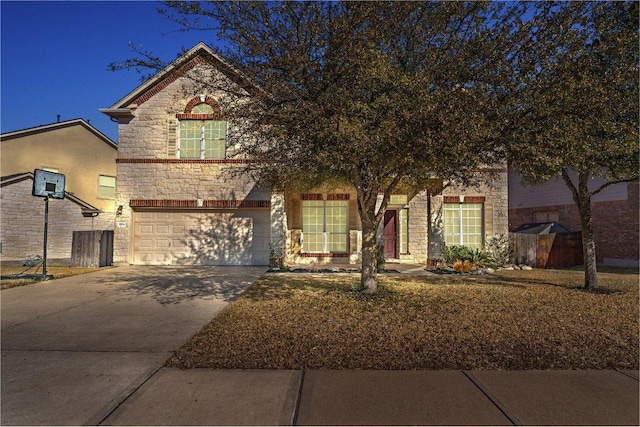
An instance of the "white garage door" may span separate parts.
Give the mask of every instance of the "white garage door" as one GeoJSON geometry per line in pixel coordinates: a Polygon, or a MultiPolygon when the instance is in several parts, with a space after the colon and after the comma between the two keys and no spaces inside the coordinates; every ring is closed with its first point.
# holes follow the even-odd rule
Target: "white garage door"
{"type": "Polygon", "coordinates": [[[134,235],[133,264],[169,265],[174,264],[226,265],[268,265],[270,227],[269,210],[259,209],[237,209],[237,210],[153,212],[134,212],[134,235]]]}

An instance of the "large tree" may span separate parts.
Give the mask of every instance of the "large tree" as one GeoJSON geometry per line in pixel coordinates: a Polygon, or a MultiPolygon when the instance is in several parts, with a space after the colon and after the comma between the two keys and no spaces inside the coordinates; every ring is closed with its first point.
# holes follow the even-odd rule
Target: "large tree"
{"type": "Polygon", "coordinates": [[[560,177],[570,190],[581,218],[586,289],[595,289],[598,285],[593,225],[591,218],[591,198],[609,186],[619,183],[638,180],[639,157],[638,144],[638,63],[638,2],[576,2],[544,3],[536,3],[530,19],[521,29],[530,49],[519,53],[514,62],[517,73],[511,94],[512,103],[508,115],[511,125],[511,164],[517,168],[525,181],[530,184],[541,184],[554,177],[560,177]],[[603,183],[594,186],[593,177],[603,178],[603,183]]]}
{"type": "MultiPolygon", "coordinates": [[[[260,178],[281,189],[313,187],[328,182],[351,185],[356,188],[358,212],[362,223],[362,264],[361,291],[374,294],[377,288],[376,233],[392,193],[401,187],[418,192],[428,187],[434,178],[465,184],[477,177],[476,168],[501,161],[502,152],[497,147],[503,91],[497,90],[502,81],[510,81],[509,69],[498,72],[504,61],[504,39],[517,28],[511,14],[516,12],[502,3],[460,2],[168,2],[163,13],[189,30],[214,30],[226,48],[222,54],[260,88],[248,98],[227,106],[227,115],[252,135],[243,149],[253,158],[260,178]]],[[[146,65],[152,58],[148,57],[126,65],[146,65]]]]}

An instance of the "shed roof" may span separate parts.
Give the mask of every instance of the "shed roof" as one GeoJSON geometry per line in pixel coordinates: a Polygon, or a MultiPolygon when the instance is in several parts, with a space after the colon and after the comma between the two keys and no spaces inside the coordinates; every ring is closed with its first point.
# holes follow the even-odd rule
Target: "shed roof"
{"type": "Polygon", "coordinates": [[[518,233],[531,234],[540,234],[563,233],[567,233],[572,232],[564,227],[554,222],[549,222],[547,223],[532,223],[524,224],[520,226],[512,232],[518,233]]]}

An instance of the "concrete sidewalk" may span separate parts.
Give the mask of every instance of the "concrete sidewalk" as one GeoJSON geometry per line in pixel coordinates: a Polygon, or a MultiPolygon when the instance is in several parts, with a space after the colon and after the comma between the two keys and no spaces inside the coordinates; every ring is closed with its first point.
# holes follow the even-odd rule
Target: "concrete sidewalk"
{"type": "Polygon", "coordinates": [[[639,425],[639,392],[638,371],[366,371],[222,370],[162,368],[105,419],[102,425],[639,425]]]}
{"type": "Polygon", "coordinates": [[[386,425],[491,425],[510,424],[639,425],[638,371],[431,371],[221,370],[160,368],[170,355],[267,270],[255,267],[171,267],[125,266],[2,291],[0,295],[1,333],[1,378],[0,421],[2,425],[386,425]]]}

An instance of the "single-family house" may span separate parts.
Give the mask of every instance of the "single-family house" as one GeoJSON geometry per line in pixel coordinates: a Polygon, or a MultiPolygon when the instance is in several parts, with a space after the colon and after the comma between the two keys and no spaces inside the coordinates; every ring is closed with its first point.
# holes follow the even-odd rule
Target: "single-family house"
{"type": "MultiPolygon", "coordinates": [[[[617,183],[608,187],[592,197],[592,217],[597,263],[603,265],[626,267],[638,267],[640,263],[639,259],[640,223],[639,182],[617,183]]],[[[571,192],[562,179],[552,179],[544,184],[536,186],[523,185],[522,178],[516,170],[510,169],[508,177],[509,181],[509,229],[514,230],[523,224],[556,222],[572,231],[581,231],[581,223],[578,210],[572,198],[571,192]]],[[[595,177],[590,181],[589,188],[594,189],[599,187],[605,182],[600,178],[595,177]]]]}
{"type": "MultiPolygon", "coordinates": [[[[161,71],[108,108],[100,110],[118,122],[118,142],[116,207],[117,211],[114,245],[114,264],[167,264],[266,265],[273,253],[284,257],[287,263],[356,263],[360,260],[361,224],[357,212],[355,189],[327,187],[304,193],[280,192],[261,187],[247,174],[240,173],[248,159],[233,154],[240,132],[233,132],[239,126],[226,116],[223,106],[228,104],[230,93],[240,93],[248,87],[245,78],[204,43],[199,43],[161,71]],[[203,79],[216,80],[216,85],[201,85],[203,79]],[[220,90],[221,82],[232,90],[220,90]]],[[[381,226],[379,239],[388,260],[425,263],[429,258],[437,258],[443,243],[481,247],[488,238],[507,233],[507,167],[477,171],[493,178],[478,188],[447,187],[392,195],[381,226]]]]}
{"type": "Polygon", "coordinates": [[[66,260],[71,257],[72,231],[113,230],[115,217],[116,154],[117,144],[81,118],[21,130],[3,133],[0,138],[2,186],[0,194],[1,199],[0,238],[2,260],[21,260],[43,253],[43,240],[44,206],[43,199],[32,195],[34,169],[41,169],[65,175],[65,199],[49,201],[48,258],[66,260]]]}

